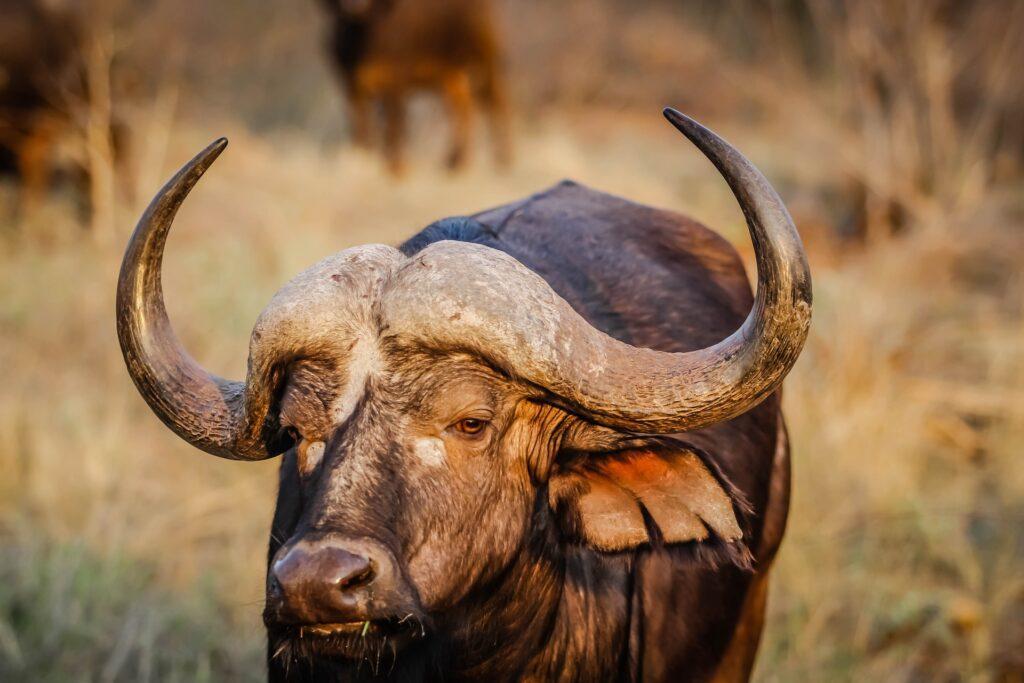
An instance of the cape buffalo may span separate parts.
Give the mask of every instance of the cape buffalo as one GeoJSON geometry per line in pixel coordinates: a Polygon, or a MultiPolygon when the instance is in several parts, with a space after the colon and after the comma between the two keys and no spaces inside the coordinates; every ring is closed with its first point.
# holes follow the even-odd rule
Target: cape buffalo
{"type": "Polygon", "coordinates": [[[453,131],[447,163],[454,170],[466,161],[474,99],[489,116],[497,162],[505,165],[510,159],[506,97],[501,68],[501,47],[488,2],[484,0],[320,0],[330,18],[329,57],[349,101],[354,138],[361,146],[369,146],[373,136],[374,104],[379,104],[383,110],[385,155],[392,173],[401,172],[404,162],[403,150],[406,134],[406,99],[418,90],[437,92],[442,96],[453,131]]]}
{"type": "Polygon", "coordinates": [[[723,239],[686,217],[632,203],[568,182],[514,204],[432,225],[397,248],[375,244],[344,250],[304,271],[277,293],[254,325],[244,382],[211,376],[179,346],[163,305],[160,270],[164,244],[178,205],[227,144],[219,139],[184,167],[155,197],[129,242],[118,284],[117,325],[126,365],[141,394],[167,426],[194,446],[220,457],[251,461],[284,454],[268,559],[265,614],[271,681],[390,679],[633,681],[742,680],[749,676],[763,622],[768,572],[785,527],[789,490],[789,451],[777,391],[803,346],[812,312],[809,271],[799,237],[780,198],[750,162],[716,135],[672,109],[665,116],[718,167],[744,210],[757,255],[758,287],[753,298],[738,255],[723,239]]]}
{"type": "MultiPolygon", "coordinates": [[[[21,204],[31,207],[40,199],[48,187],[55,163],[55,151],[59,143],[82,124],[81,119],[90,97],[86,58],[89,35],[88,4],[66,0],[0,0],[0,172],[16,175],[21,184],[21,204]]],[[[115,119],[111,121],[110,136],[114,151],[123,157],[127,139],[125,126],[115,119]]]]}

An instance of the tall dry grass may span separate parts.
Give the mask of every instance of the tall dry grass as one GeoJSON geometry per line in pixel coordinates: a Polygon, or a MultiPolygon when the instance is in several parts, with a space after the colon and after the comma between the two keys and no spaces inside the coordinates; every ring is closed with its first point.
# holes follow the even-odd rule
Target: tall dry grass
{"type": "MultiPolygon", "coordinates": [[[[516,167],[498,176],[481,159],[462,177],[435,173],[442,154],[440,136],[418,136],[411,175],[396,186],[376,159],[341,144],[344,124],[328,74],[317,61],[289,81],[287,69],[317,59],[314,18],[274,1],[260,14],[228,1],[208,11],[238,21],[218,24],[183,3],[156,3],[161,31],[174,39],[170,68],[134,109],[133,181],[144,199],[184,160],[218,134],[233,142],[183,208],[167,249],[165,284],[170,314],[188,349],[208,367],[226,376],[242,376],[249,328],[271,294],[293,274],[326,254],[356,243],[397,241],[439,217],[468,213],[523,196],[567,176],[639,201],[688,212],[725,234],[750,257],[742,216],[711,167],[656,116],[666,100],[698,114],[751,156],[779,187],[807,237],[815,280],[815,321],[806,351],[786,385],[785,405],[794,443],[794,498],[789,532],[774,575],[769,618],[757,674],[759,680],[1020,680],[1024,673],[1024,472],[1018,456],[1024,441],[1024,207],[1020,181],[963,119],[947,119],[940,184],[907,189],[925,147],[901,121],[942,120],[957,78],[940,79],[923,117],[893,115],[854,94],[851,43],[864,48],[850,16],[817,15],[809,19],[836,52],[807,67],[805,50],[766,55],[758,40],[808,29],[786,13],[770,15],[759,34],[735,19],[748,5],[728,2],[734,14],[698,3],[696,12],[655,1],[639,9],[609,0],[603,4],[523,2],[534,31],[509,30],[510,56],[521,106],[516,167]],[[905,230],[893,236],[884,210],[863,215],[875,238],[858,247],[833,239],[837,226],[853,208],[842,190],[851,177],[865,186],[870,203],[899,199],[906,205],[905,230]],[[597,37],[561,54],[555,44],[579,20],[597,37]],[[748,35],[744,49],[729,35],[748,35]]],[[[120,196],[111,205],[113,239],[84,239],[72,207],[58,197],[34,216],[19,220],[0,204],[0,632],[0,680],[247,680],[261,677],[260,608],[265,547],[276,479],[275,464],[221,462],[181,444],[148,412],[123,369],[113,328],[113,297],[120,250],[139,209],[120,196]]],[[[975,43],[990,34],[977,28],[908,45],[915,59],[943,74],[952,39],[975,43]]],[[[1011,98],[1005,82],[995,77],[980,90],[982,104],[1011,98]]],[[[418,128],[439,127],[437,107],[420,103],[418,128]]],[[[162,46],[152,24],[138,28],[134,44],[162,46]]],[[[910,2],[904,15],[916,21],[930,5],[910,2]]],[[[1006,69],[993,57],[992,74],[1006,69]]]]}

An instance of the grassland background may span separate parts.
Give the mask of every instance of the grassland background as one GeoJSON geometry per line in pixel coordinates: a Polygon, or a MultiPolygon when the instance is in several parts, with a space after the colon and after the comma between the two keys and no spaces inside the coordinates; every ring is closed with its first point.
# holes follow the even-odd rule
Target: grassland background
{"type": "Polygon", "coordinates": [[[184,205],[166,251],[165,287],[170,315],[187,347],[204,365],[226,376],[242,377],[250,326],[272,293],[302,267],[348,245],[400,240],[437,218],[471,212],[521,197],[566,177],[636,200],[689,213],[726,235],[752,261],[742,217],[725,185],[699,153],[659,119],[667,103],[703,119],[751,157],[780,189],[806,239],[815,280],[815,319],[807,349],[786,384],[785,405],[794,443],[794,498],[789,531],[775,571],[757,680],[1024,681],[1024,191],[1013,128],[997,121],[1022,98],[1019,70],[1024,14],[1021,2],[980,3],[949,20],[945,3],[918,1],[715,3],[507,0],[500,5],[515,104],[516,164],[496,173],[480,146],[467,173],[442,173],[441,110],[429,99],[415,103],[411,170],[398,183],[383,171],[379,158],[347,145],[344,107],[320,52],[322,25],[314,2],[153,2],[121,6],[109,43],[134,83],[131,96],[116,101],[133,128],[132,168],[106,218],[86,229],[73,189],[63,186],[33,215],[18,215],[14,185],[0,187],[0,680],[258,680],[263,672],[260,619],[265,547],[276,482],[276,462],[237,464],[205,456],[176,439],[145,407],[124,371],[113,329],[113,294],[123,245],[145,200],[185,160],[217,135],[228,135],[232,145],[184,205]],[[974,118],[958,112],[962,74],[976,85],[974,118]],[[860,214],[862,238],[841,237],[860,214]],[[891,199],[900,199],[901,220],[891,219],[891,199]],[[865,83],[889,81],[885,97],[865,83]]]}

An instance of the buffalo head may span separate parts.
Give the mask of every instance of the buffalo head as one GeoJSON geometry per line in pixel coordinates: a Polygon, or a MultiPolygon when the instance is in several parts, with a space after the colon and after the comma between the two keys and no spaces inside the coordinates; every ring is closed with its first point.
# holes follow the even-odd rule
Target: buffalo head
{"type": "MultiPolygon", "coordinates": [[[[800,240],[782,203],[762,175],[732,147],[694,121],[668,109],[667,118],[715,163],[742,205],[757,252],[758,286],[755,306],[740,330],[714,346],[678,355],[629,346],[591,327],[545,280],[507,254],[479,244],[442,240],[408,255],[390,246],[372,245],[347,249],[312,266],[277,293],[254,326],[246,381],[230,381],[211,375],[188,356],[174,335],[163,304],[160,273],[163,248],[174,214],[189,191],[227,144],[221,139],[202,152],[163,187],[140,221],[125,255],[118,288],[118,332],[126,364],[139,390],[159,417],[182,438],[212,455],[258,461],[282,453],[294,464],[283,478],[295,501],[268,569],[266,621],[281,653],[304,648],[339,658],[356,657],[386,642],[396,647],[453,627],[452,614],[465,615],[472,598],[504,586],[500,604],[515,604],[517,589],[499,581],[538,538],[559,538],[613,554],[648,543],[698,540],[742,547],[743,526],[736,513],[741,501],[702,453],[668,436],[727,420],[753,407],[777,388],[803,346],[810,317],[810,279],[800,240]]],[[[539,568],[531,576],[534,599],[543,600],[545,573],[539,568]]]]}

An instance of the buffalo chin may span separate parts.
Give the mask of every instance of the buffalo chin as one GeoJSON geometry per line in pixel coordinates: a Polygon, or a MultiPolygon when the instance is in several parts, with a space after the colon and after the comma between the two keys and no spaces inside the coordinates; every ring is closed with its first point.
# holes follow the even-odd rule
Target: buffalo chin
{"type": "Polygon", "coordinates": [[[411,615],[403,619],[399,619],[279,626],[269,627],[272,658],[287,663],[326,659],[342,664],[346,662],[367,662],[373,667],[382,666],[386,669],[394,665],[402,650],[415,641],[423,639],[426,635],[426,631],[420,620],[411,615]]]}

